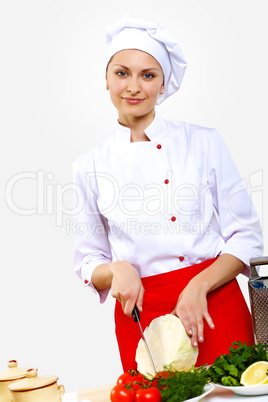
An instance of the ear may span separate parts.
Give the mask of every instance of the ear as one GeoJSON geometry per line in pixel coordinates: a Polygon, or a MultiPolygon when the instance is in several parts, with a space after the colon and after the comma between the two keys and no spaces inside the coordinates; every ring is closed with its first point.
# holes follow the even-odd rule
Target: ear
{"type": "Polygon", "coordinates": [[[164,83],[163,83],[160,89],[159,93],[162,94],[163,94],[164,90],[164,83]]]}
{"type": "Polygon", "coordinates": [[[109,83],[107,77],[106,78],[106,89],[109,90],[109,83]]]}

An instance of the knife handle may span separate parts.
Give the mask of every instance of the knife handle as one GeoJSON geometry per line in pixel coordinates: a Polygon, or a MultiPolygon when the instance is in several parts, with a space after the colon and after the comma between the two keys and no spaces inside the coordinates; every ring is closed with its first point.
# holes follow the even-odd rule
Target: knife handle
{"type": "Polygon", "coordinates": [[[132,317],[133,315],[134,322],[139,322],[140,320],[140,314],[138,309],[136,305],[135,306],[132,312],[132,317]]]}

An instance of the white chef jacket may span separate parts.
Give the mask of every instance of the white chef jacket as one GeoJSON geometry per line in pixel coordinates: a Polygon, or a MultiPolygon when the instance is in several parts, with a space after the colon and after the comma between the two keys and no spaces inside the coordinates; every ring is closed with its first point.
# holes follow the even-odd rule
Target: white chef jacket
{"type": "Polygon", "coordinates": [[[90,152],[78,158],[74,163],[75,186],[76,190],[75,209],[75,245],[74,262],[75,270],[81,279],[87,283],[92,290],[100,295],[100,301],[105,302],[109,289],[97,292],[91,281],[92,272],[97,265],[113,261],[126,260],[132,264],[141,278],[175,270],[196,264],[214,257],[221,253],[229,253],[240,259],[248,266],[250,258],[262,255],[263,240],[259,219],[244,184],[218,130],[176,121],[166,121],[157,112],[154,119],[145,132],[150,141],[130,142],[130,129],[117,123],[114,132],[90,152]]]}

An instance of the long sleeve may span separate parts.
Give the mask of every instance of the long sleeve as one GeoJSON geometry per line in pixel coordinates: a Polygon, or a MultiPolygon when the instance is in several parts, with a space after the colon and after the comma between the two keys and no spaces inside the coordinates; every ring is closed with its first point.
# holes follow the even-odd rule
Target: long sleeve
{"type": "Polygon", "coordinates": [[[94,292],[99,294],[101,302],[104,302],[110,290],[97,291],[92,283],[91,278],[92,273],[96,266],[105,263],[111,262],[111,252],[107,232],[107,223],[105,219],[100,213],[97,202],[98,198],[98,192],[97,183],[94,170],[90,171],[86,174],[81,169],[77,160],[73,165],[73,169],[75,188],[74,211],[75,228],[74,243],[74,268],[80,278],[84,281],[86,280],[94,292]]]}
{"type": "Polygon", "coordinates": [[[242,261],[248,266],[250,258],[262,255],[263,251],[263,242],[261,226],[257,213],[246,188],[245,180],[242,180],[226,146],[219,132],[216,129],[212,134],[209,144],[207,165],[208,169],[209,186],[212,193],[214,206],[217,212],[220,226],[221,234],[226,244],[222,247],[222,253],[228,253],[234,255],[242,261]]]}

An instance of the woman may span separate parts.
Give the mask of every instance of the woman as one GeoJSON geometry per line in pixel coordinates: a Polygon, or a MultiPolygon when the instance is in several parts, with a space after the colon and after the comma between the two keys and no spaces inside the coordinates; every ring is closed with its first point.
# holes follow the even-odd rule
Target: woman
{"type": "Polygon", "coordinates": [[[100,301],[104,302],[109,292],[116,299],[115,318],[117,339],[124,370],[135,367],[135,352],[140,337],[137,325],[130,319],[135,303],[141,313],[141,323],[144,329],[155,317],[172,312],[181,319],[193,345],[199,347],[198,365],[212,363],[217,356],[227,352],[232,342],[238,340],[252,344],[254,340],[250,314],[235,277],[242,272],[247,273],[250,258],[262,255],[262,236],[259,221],[242,181],[221,137],[217,130],[164,119],[155,111],[155,106],[179,89],[186,67],[184,56],[177,43],[165,28],[155,23],[131,17],[127,17],[106,29],[108,46],[106,80],[111,99],[118,112],[118,121],[112,134],[88,154],[81,156],[75,163],[75,181],[79,190],[80,212],[76,214],[77,225],[85,225],[87,232],[75,235],[75,270],[84,282],[100,296],[100,301]]]}

